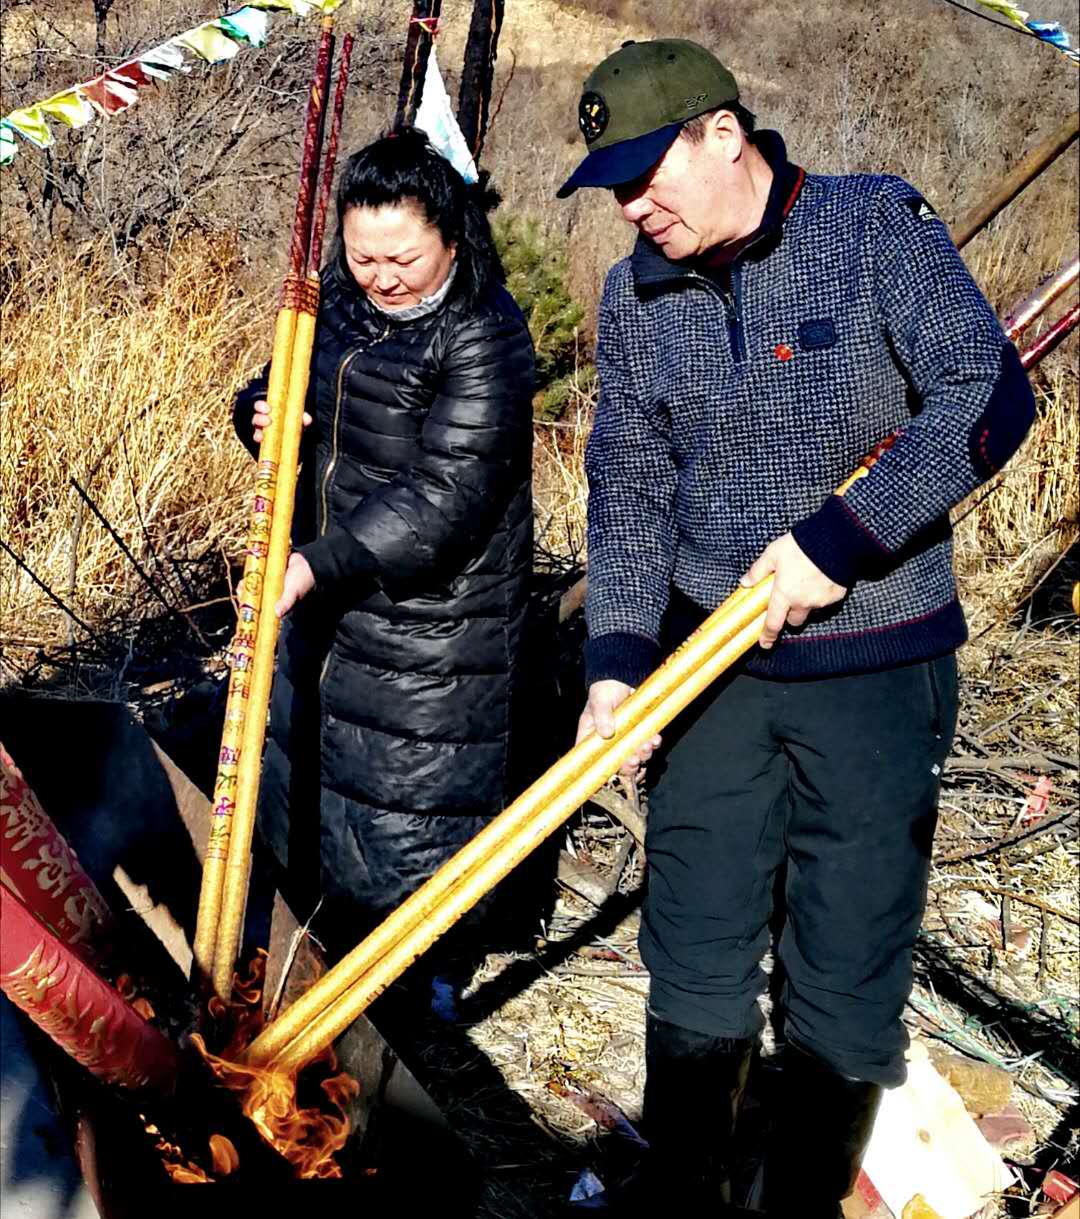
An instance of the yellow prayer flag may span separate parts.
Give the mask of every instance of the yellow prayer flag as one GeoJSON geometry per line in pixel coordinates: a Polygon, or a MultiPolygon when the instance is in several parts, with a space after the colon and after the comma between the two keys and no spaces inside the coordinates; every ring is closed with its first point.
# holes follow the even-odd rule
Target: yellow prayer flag
{"type": "Polygon", "coordinates": [[[50,147],[54,141],[39,104],[14,111],[5,116],[5,121],[33,144],[40,148],[50,147]]]}
{"type": "Polygon", "coordinates": [[[85,98],[73,88],[48,98],[40,103],[40,109],[49,116],[60,121],[73,128],[79,128],[90,122],[94,116],[94,111],[85,98]]]}
{"type": "Polygon", "coordinates": [[[240,51],[240,44],[232,40],[218,28],[211,24],[205,24],[176,36],[172,41],[184,45],[200,57],[210,63],[216,63],[233,58],[240,51]]]}
{"type": "Polygon", "coordinates": [[[1020,8],[1009,0],[978,0],[981,6],[997,13],[1011,21],[1017,26],[1026,29],[1026,24],[1030,14],[1020,8]]]}

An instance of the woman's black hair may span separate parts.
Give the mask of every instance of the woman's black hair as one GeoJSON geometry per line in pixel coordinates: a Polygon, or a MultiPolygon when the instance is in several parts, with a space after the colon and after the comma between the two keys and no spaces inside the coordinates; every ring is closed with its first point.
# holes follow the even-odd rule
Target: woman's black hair
{"type": "Polygon", "coordinates": [[[337,190],[337,234],[334,254],[347,272],[343,238],[343,223],[346,212],[353,207],[377,208],[411,202],[417,204],[427,221],[438,229],[444,244],[456,243],[457,272],[454,290],[472,304],[484,296],[493,283],[504,282],[505,274],[494,243],[486,213],[499,202],[499,195],[488,187],[486,174],[481,174],[481,182],[470,187],[455,168],[433,149],[424,133],[410,126],[400,126],[350,156],[342,169],[337,190]]]}

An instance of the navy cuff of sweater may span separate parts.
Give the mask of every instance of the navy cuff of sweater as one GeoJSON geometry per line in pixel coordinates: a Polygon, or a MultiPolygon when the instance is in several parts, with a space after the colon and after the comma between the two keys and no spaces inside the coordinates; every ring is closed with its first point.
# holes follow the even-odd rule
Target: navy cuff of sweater
{"type": "Polygon", "coordinates": [[[375,562],[369,551],[351,534],[343,528],[335,527],[315,541],[297,548],[299,553],[307,560],[315,580],[316,589],[324,590],[359,576],[373,572],[375,568],[375,562]]]}
{"type": "Polygon", "coordinates": [[[657,642],[647,637],[627,632],[612,632],[587,640],[585,649],[586,684],[590,685],[594,682],[604,680],[616,680],[636,688],[656,667],[659,660],[659,646],[657,642]]]}
{"type": "Polygon", "coordinates": [[[838,495],[830,495],[820,510],[794,526],[791,532],[800,549],[829,579],[846,588],[850,588],[861,574],[865,574],[888,557],[889,553],[858,520],[838,495]]]}

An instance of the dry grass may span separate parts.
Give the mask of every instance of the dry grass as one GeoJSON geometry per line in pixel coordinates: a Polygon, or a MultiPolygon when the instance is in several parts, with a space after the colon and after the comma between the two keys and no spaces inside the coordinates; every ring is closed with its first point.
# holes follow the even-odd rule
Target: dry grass
{"type": "MultiPolygon", "coordinates": [[[[1040,414],[1025,444],[995,483],[977,492],[955,511],[957,564],[973,634],[977,635],[991,624],[1008,621],[1044,576],[1052,577],[1055,565],[1080,534],[1080,417],[1074,355],[1054,358],[1035,379],[1040,414]]],[[[1065,603],[1053,607],[1064,613],[1065,603]]]]}
{"type": "MultiPolygon", "coordinates": [[[[183,588],[183,566],[220,550],[235,555],[240,539],[250,463],[230,432],[232,390],[265,350],[267,298],[254,300],[235,291],[230,256],[220,245],[193,241],[179,249],[161,288],[137,296],[99,248],[37,264],[11,279],[1,304],[4,341],[0,378],[4,424],[0,442],[3,488],[0,504],[0,537],[85,623],[98,630],[125,608],[152,614],[162,609],[101,523],[83,509],[70,480],[77,479],[171,604],[182,605],[193,590],[183,588]]],[[[63,611],[4,554],[0,604],[8,676],[15,659],[68,640],[69,623],[63,611]]]]}
{"type": "Polygon", "coordinates": [[[536,521],[536,542],[539,547],[575,560],[584,558],[587,490],[584,474],[584,452],[594,410],[597,385],[592,373],[573,380],[569,407],[558,422],[538,423],[535,430],[533,492],[536,521]]]}

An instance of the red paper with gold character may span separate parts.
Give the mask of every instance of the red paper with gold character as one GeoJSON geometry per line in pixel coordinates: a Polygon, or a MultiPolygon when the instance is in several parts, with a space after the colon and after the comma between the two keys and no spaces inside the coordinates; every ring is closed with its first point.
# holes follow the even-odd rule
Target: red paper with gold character
{"type": "Polygon", "coordinates": [[[172,1045],[85,962],[40,923],[6,887],[0,886],[0,990],[68,1053],[103,1081],[131,1088],[170,1089],[178,1071],[177,1053],[172,1045]]]}
{"type": "Polygon", "coordinates": [[[76,856],[39,803],[17,766],[0,742],[0,882],[12,891],[26,908],[68,946],[92,963],[101,960],[106,950],[111,918],[107,905],[94,884],[82,868],[76,856]]]}

